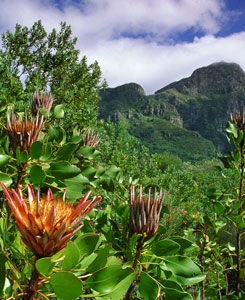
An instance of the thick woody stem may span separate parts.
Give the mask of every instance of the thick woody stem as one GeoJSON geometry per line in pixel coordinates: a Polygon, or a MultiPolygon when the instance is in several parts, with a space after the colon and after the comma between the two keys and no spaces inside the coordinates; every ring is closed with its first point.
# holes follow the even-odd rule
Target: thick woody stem
{"type": "Polygon", "coordinates": [[[34,267],[32,273],[27,289],[23,298],[23,300],[32,300],[34,296],[36,288],[38,283],[39,273],[36,268],[34,262],[34,267]]]}

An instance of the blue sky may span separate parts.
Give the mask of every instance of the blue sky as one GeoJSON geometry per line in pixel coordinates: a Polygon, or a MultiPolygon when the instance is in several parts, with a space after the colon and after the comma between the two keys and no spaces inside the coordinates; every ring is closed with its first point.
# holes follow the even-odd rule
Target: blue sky
{"type": "Polygon", "coordinates": [[[239,0],[0,0],[0,32],[13,31],[16,23],[30,27],[36,21],[40,19],[48,32],[53,28],[59,28],[60,21],[66,21],[72,28],[74,36],[78,37],[77,46],[80,50],[81,56],[86,55],[89,62],[99,61],[104,76],[111,88],[129,82],[138,82],[145,90],[146,94],[154,93],[155,91],[172,82],[191,75],[195,69],[219,61],[236,62],[245,70],[245,0],[239,0]]]}

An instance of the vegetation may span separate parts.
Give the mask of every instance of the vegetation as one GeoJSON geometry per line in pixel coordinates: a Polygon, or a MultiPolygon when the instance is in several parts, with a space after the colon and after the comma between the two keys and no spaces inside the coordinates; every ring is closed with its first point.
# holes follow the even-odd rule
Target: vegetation
{"type": "MultiPolygon", "coordinates": [[[[98,64],[87,65],[86,58],[79,59],[70,27],[63,23],[59,32],[46,33],[40,21],[28,29],[17,24],[15,33],[8,32],[2,37],[3,49],[0,53],[1,94],[0,121],[0,180],[1,184],[0,245],[0,289],[1,299],[86,299],[167,299],[187,300],[196,299],[244,299],[245,262],[244,239],[244,195],[243,191],[245,123],[244,116],[233,114],[232,120],[227,125],[227,134],[234,150],[222,160],[224,165],[216,159],[203,160],[203,152],[195,157],[195,163],[183,162],[172,147],[166,147],[164,153],[152,153],[135,138],[128,133],[128,125],[123,118],[118,124],[98,120],[98,92],[104,86],[98,64]]],[[[208,144],[198,135],[199,144],[195,144],[192,138],[185,140],[179,127],[167,125],[166,120],[153,120],[162,132],[168,127],[175,137],[176,146],[179,142],[188,153],[187,142],[197,152],[208,144]],[[162,130],[162,121],[166,126],[162,130]]],[[[151,123],[149,116],[144,116],[144,121],[151,123]]]]}

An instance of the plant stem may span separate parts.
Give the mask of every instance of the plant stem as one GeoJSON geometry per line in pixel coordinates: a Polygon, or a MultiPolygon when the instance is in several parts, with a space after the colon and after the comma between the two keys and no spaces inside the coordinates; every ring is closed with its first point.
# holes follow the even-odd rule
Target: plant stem
{"type": "MultiPolygon", "coordinates": [[[[240,288],[240,280],[241,260],[241,231],[239,227],[239,224],[237,224],[236,244],[236,262],[237,266],[236,277],[236,284],[235,293],[238,297],[238,295],[240,288]]],[[[239,198],[240,206],[238,212],[238,216],[240,216],[242,212],[243,204],[243,187],[244,167],[244,155],[243,148],[242,146],[240,150],[241,152],[241,166],[240,177],[239,194],[239,198]]]]}
{"type": "MultiPolygon", "coordinates": [[[[204,258],[204,253],[207,243],[207,237],[208,227],[206,226],[205,228],[203,242],[201,251],[200,262],[202,267],[202,271],[204,271],[204,263],[203,256],[204,258]]],[[[202,282],[201,295],[201,300],[205,300],[205,278],[202,282]]]]}
{"type": "Polygon", "coordinates": [[[20,185],[22,181],[24,176],[25,176],[25,172],[27,165],[28,164],[20,164],[18,172],[17,184],[16,186],[20,185]]]}
{"type": "Polygon", "coordinates": [[[32,300],[34,296],[36,288],[37,288],[39,273],[36,268],[35,266],[35,262],[34,261],[34,265],[31,277],[29,281],[29,283],[27,289],[25,293],[26,294],[24,298],[22,299],[25,300],[32,300]]]}
{"type": "MultiPolygon", "coordinates": [[[[137,250],[134,261],[133,266],[133,270],[136,271],[136,268],[139,262],[139,260],[141,253],[142,248],[144,243],[144,239],[143,238],[138,241],[137,250]]],[[[130,286],[125,296],[124,300],[130,300],[130,297],[131,293],[133,290],[137,282],[138,278],[130,285],[130,286]]]]}

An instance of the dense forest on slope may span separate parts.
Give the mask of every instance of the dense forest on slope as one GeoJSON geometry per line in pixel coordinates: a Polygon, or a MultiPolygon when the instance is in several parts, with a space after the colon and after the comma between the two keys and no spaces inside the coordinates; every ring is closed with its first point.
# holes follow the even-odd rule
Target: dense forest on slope
{"type": "Polygon", "coordinates": [[[7,31],[2,37],[2,45],[0,52],[0,285],[0,298],[4,300],[16,299],[31,300],[42,298],[68,300],[76,299],[149,300],[215,300],[244,299],[245,258],[244,241],[245,218],[244,211],[244,199],[245,115],[241,114],[244,89],[244,73],[237,65],[221,63],[196,70],[191,77],[170,85],[148,97],[138,84],[129,84],[113,89],[106,89],[98,63],[88,64],[85,56],[80,58],[70,26],[63,22],[58,30],[54,29],[48,34],[39,20],[29,28],[17,24],[14,32],[7,31]],[[221,160],[215,159],[216,153],[228,149],[225,137],[229,138],[232,152],[221,160]],[[101,103],[98,97],[101,90],[101,103]]]}
{"type": "Polygon", "coordinates": [[[225,135],[225,126],[230,117],[230,112],[242,112],[245,104],[245,73],[237,64],[231,63],[220,62],[198,69],[189,77],[173,83],[155,92],[155,94],[146,96],[142,87],[134,83],[127,84],[114,88],[103,89],[100,94],[102,99],[99,103],[100,117],[107,120],[109,118],[115,122],[122,121],[133,136],[139,138],[143,145],[147,146],[151,151],[159,153],[168,152],[175,154],[185,161],[196,161],[215,157],[217,153],[224,152],[230,149],[225,135]]]}

